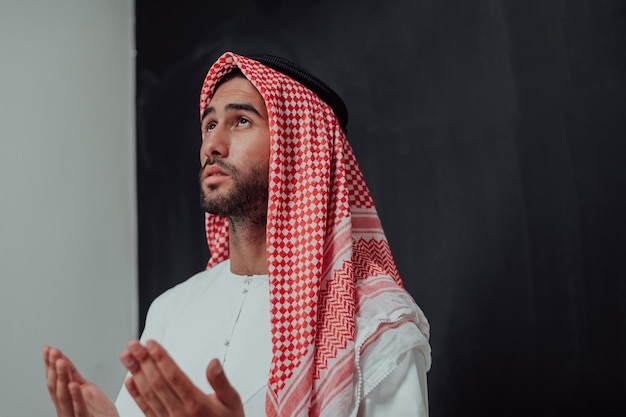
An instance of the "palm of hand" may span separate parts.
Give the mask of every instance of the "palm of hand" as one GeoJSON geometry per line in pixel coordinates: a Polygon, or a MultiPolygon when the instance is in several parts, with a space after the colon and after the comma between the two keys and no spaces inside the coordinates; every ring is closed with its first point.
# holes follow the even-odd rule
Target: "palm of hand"
{"type": "Polygon", "coordinates": [[[90,417],[118,417],[119,415],[113,402],[105,392],[96,385],[90,382],[86,382],[81,385],[81,390],[90,417]]]}

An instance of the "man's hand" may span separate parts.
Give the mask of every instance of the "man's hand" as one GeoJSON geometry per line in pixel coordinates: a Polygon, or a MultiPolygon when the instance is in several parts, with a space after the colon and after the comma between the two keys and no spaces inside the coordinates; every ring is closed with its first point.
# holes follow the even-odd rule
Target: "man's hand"
{"type": "Polygon", "coordinates": [[[122,362],[132,374],[125,382],[126,387],[146,417],[180,417],[184,416],[195,417],[244,417],[243,405],[238,393],[229,383],[218,360],[214,359],[208,364],[206,372],[208,381],[216,393],[207,395],[194,385],[184,372],[179,368],[163,347],[156,342],[151,340],[147,342],[145,346],[135,340],[128,343],[128,350],[121,354],[120,358],[122,362]]]}
{"type": "Polygon", "coordinates": [[[59,417],[119,417],[113,401],[99,387],[82,377],[73,364],[60,350],[46,346],[42,349],[48,390],[59,417]]]}

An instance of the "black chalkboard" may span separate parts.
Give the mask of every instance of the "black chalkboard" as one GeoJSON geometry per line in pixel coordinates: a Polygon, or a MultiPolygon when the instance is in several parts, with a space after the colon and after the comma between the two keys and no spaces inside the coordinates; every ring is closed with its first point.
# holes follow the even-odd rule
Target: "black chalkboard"
{"type": "Polygon", "coordinates": [[[224,51],[279,54],[311,70],[342,95],[350,111],[349,137],[370,187],[405,285],[426,313],[432,325],[433,367],[429,374],[430,406],[433,417],[480,416],[555,416],[626,415],[626,225],[626,3],[618,1],[547,0],[507,1],[323,1],[298,4],[283,1],[187,2],[137,0],[136,5],[137,64],[137,169],[139,216],[140,320],[157,294],[203,268],[208,258],[197,186],[199,134],[198,93],[208,66],[224,51]]]}

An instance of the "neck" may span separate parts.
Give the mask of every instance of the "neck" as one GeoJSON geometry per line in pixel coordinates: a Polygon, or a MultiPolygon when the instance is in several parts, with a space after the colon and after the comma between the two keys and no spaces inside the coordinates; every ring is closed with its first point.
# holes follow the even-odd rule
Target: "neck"
{"type": "Polygon", "coordinates": [[[265,223],[261,226],[240,220],[231,218],[229,221],[229,247],[231,266],[231,272],[237,275],[264,275],[268,273],[266,246],[266,242],[265,223]]]}

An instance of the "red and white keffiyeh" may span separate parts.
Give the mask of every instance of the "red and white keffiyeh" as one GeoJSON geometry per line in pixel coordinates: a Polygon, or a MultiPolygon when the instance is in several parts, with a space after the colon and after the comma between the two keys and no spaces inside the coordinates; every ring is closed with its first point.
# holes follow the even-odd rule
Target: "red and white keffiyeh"
{"type": "MultiPolygon", "coordinates": [[[[254,60],[227,51],[209,69],[201,91],[200,115],[208,105],[216,82],[231,69],[238,67],[260,93],[267,107],[270,132],[269,196],[266,234],[272,321],[272,360],[266,400],[266,414],[273,417],[356,415],[359,401],[379,382],[393,370],[401,354],[415,347],[422,348],[429,364],[428,323],[418,306],[404,289],[372,199],[351,148],[331,108],[309,89],[293,79],[254,60]]],[[[226,217],[206,215],[207,239],[211,255],[207,268],[228,259],[228,222],[226,217]]]]}

